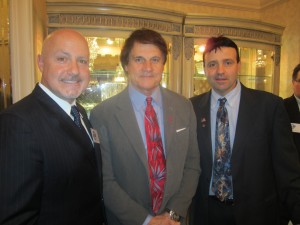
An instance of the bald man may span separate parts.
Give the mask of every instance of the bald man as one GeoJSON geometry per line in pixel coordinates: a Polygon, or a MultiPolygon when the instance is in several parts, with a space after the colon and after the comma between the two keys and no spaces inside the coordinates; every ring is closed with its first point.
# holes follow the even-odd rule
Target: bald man
{"type": "Polygon", "coordinates": [[[0,114],[0,225],[7,225],[31,224],[40,225],[103,225],[102,175],[101,170],[101,157],[99,143],[96,131],[92,129],[83,108],[76,103],[76,99],[86,88],[90,80],[89,65],[89,51],[87,42],[81,34],[73,30],[64,29],[53,32],[45,39],[41,55],[38,56],[38,66],[42,74],[41,82],[37,84],[32,93],[0,114]]]}

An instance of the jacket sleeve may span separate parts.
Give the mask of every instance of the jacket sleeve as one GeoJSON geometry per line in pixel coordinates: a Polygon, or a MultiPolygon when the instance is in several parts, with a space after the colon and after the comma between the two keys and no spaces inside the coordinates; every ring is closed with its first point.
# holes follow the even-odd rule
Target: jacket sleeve
{"type": "Polygon", "coordinates": [[[21,224],[34,224],[37,220],[41,200],[42,174],[41,159],[33,133],[32,128],[22,118],[10,113],[0,114],[0,203],[0,224],[4,225],[12,224],[16,225],[21,224]]]}

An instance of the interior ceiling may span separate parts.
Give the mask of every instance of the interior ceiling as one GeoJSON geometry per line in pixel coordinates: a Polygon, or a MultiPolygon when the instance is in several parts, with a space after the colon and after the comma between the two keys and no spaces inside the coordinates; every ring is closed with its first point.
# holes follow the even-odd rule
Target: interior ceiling
{"type": "MultiPolygon", "coordinates": [[[[167,1],[169,2],[187,4],[201,6],[201,5],[206,6],[208,6],[220,8],[232,8],[246,10],[252,10],[254,11],[264,9],[278,3],[289,1],[290,0],[161,0],[163,1],[167,1]]],[[[73,2],[98,3],[102,1],[98,0],[46,0],[46,2],[73,2]]],[[[135,1],[139,2],[139,0],[135,1]]]]}
{"type": "Polygon", "coordinates": [[[214,7],[223,8],[237,8],[255,10],[260,10],[271,6],[277,3],[287,1],[289,0],[164,0],[174,2],[186,4],[205,5],[214,7]]]}

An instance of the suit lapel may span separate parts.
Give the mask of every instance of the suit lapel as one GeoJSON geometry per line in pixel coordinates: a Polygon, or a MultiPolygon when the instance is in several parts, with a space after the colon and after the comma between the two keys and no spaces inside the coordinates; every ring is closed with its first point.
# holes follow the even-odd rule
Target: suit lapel
{"type": "Polygon", "coordinates": [[[172,151],[172,141],[174,136],[174,132],[176,125],[176,117],[173,106],[172,107],[172,102],[169,95],[168,94],[162,87],[161,89],[162,96],[163,102],[163,108],[164,126],[164,130],[165,148],[166,154],[167,156],[169,152],[172,151]]]}
{"type": "Polygon", "coordinates": [[[210,103],[211,91],[209,92],[203,96],[203,101],[199,102],[198,106],[196,106],[197,122],[197,130],[198,140],[202,140],[202,142],[197,144],[199,144],[200,154],[202,151],[202,154],[207,156],[207,157],[203,163],[206,168],[208,168],[209,169],[203,171],[208,171],[207,177],[211,177],[212,167],[213,162],[212,157],[212,149],[211,134],[210,103]]]}
{"type": "Polygon", "coordinates": [[[241,90],[241,94],[240,103],[237,121],[235,136],[234,142],[232,150],[232,160],[233,170],[232,168],[233,177],[237,174],[238,170],[242,168],[244,151],[244,145],[247,145],[247,138],[252,126],[254,123],[256,116],[260,112],[256,112],[256,105],[255,107],[256,102],[255,100],[247,88],[241,84],[242,89],[241,90]]]}
{"type": "Polygon", "coordinates": [[[141,136],[140,131],[135,115],[132,104],[129,97],[128,88],[127,88],[121,93],[120,93],[119,97],[117,100],[117,105],[118,109],[116,113],[116,116],[119,123],[124,133],[128,138],[131,143],[132,147],[136,152],[140,159],[143,163],[147,171],[148,171],[148,163],[146,154],[146,150],[141,136]]]}
{"type": "MultiPolygon", "coordinates": [[[[88,151],[92,148],[92,144],[90,140],[84,136],[83,136],[81,132],[70,117],[66,113],[54,100],[52,100],[37,84],[34,90],[33,89],[33,94],[37,99],[43,107],[45,107],[47,112],[49,115],[47,116],[50,121],[51,124],[56,124],[56,125],[60,131],[64,131],[66,136],[70,136],[70,138],[82,146],[81,150],[88,151]]],[[[88,154],[90,160],[95,167],[95,160],[93,155],[94,153],[92,154],[88,154]]],[[[83,115],[87,115],[84,112],[83,115]]],[[[55,132],[57,131],[52,131],[55,132]]]]}
{"type": "Polygon", "coordinates": [[[289,98],[291,98],[290,105],[291,112],[290,115],[291,116],[290,120],[295,122],[296,123],[300,123],[300,116],[298,104],[296,98],[294,96],[294,95],[289,98]]]}

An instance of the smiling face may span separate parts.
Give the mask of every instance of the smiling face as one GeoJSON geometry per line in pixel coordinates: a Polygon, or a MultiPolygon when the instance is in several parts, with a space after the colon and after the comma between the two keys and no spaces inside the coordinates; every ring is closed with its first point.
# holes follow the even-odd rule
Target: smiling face
{"type": "Polygon", "coordinates": [[[236,85],[238,75],[240,68],[240,63],[237,62],[237,54],[235,49],[230,47],[222,47],[205,54],[205,64],[204,66],[205,74],[209,83],[212,87],[219,95],[224,96],[232,90],[236,85]]]}
{"type": "Polygon", "coordinates": [[[137,90],[147,96],[150,96],[157,86],[158,87],[161,81],[164,68],[164,57],[162,53],[158,47],[152,44],[144,44],[137,42],[135,42],[130,52],[129,57],[128,63],[125,67],[125,71],[126,71],[128,75],[128,79],[131,85],[137,90]]]}
{"type": "Polygon", "coordinates": [[[88,45],[84,37],[76,31],[70,30],[59,30],[54,32],[45,40],[42,52],[42,54],[38,56],[38,65],[42,75],[41,83],[47,87],[50,91],[60,98],[71,103],[85,90],[88,85],[90,79],[89,64],[89,50],[88,45]]]}

